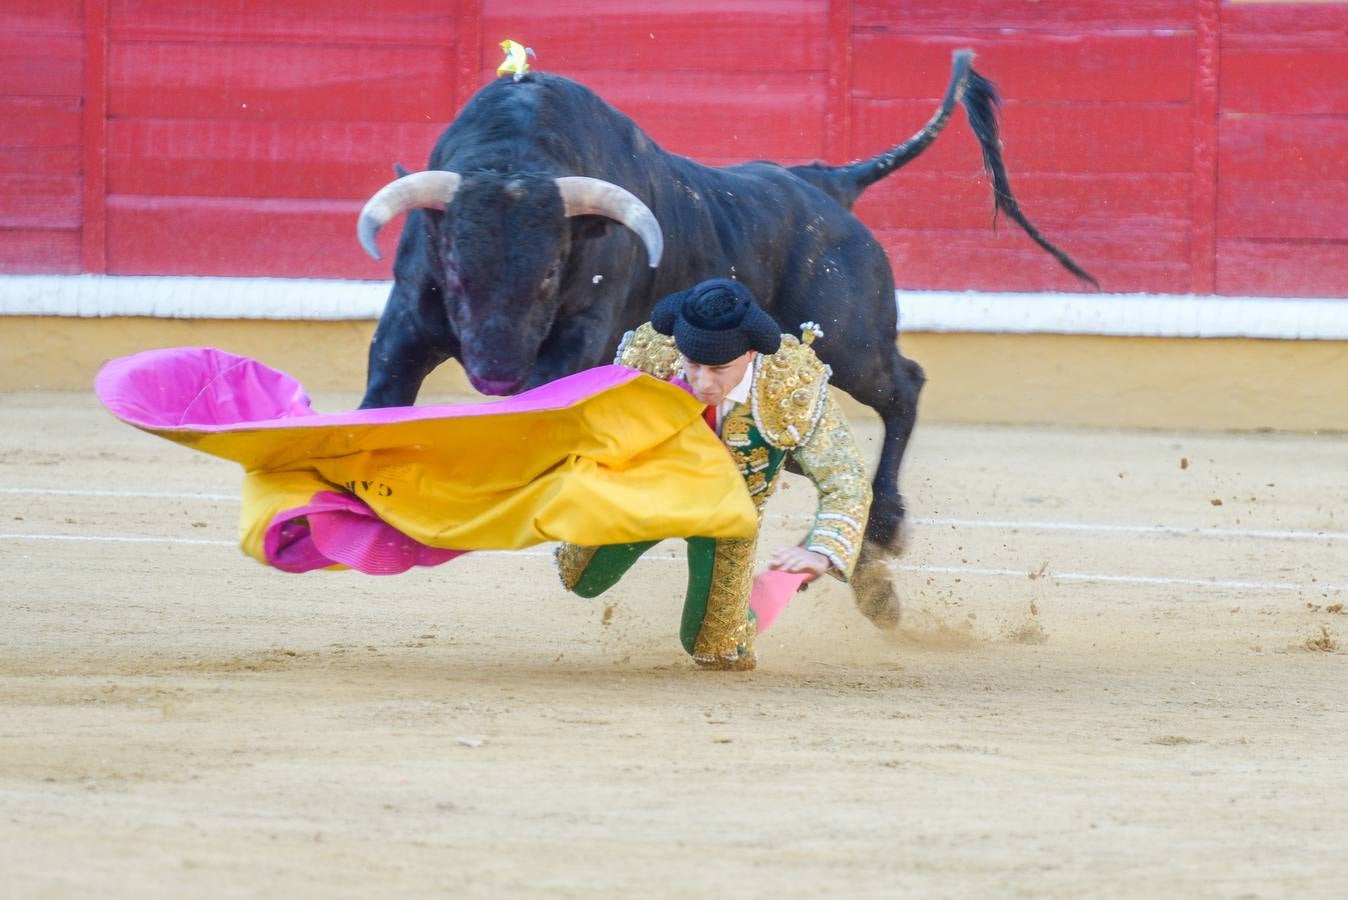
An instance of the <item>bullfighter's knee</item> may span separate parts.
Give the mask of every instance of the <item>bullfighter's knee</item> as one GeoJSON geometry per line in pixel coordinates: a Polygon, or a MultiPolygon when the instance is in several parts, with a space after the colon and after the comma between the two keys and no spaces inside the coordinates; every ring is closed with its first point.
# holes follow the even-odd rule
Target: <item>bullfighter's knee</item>
{"type": "Polygon", "coordinates": [[[554,557],[560,579],[565,589],[588,598],[596,596],[603,592],[603,587],[586,580],[584,575],[598,548],[562,543],[555,550],[554,557]]]}

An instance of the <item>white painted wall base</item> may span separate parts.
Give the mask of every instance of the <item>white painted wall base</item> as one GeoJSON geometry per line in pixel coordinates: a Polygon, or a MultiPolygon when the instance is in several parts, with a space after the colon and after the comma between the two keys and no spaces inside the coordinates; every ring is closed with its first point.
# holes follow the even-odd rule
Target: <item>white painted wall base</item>
{"type": "Polygon", "coordinates": [[[87,317],[147,316],[161,318],[319,320],[375,319],[380,315],[392,282],[238,277],[103,276],[95,275],[61,276],[0,276],[0,315],[45,315],[87,317]]]}
{"type": "MultiPolygon", "coordinates": [[[[1181,295],[945,292],[899,292],[901,331],[920,332],[1081,334],[1126,336],[1348,340],[1348,299],[1231,297],[1181,295]]],[[[164,318],[320,320],[376,319],[382,310],[392,282],[262,278],[58,275],[0,276],[0,315],[103,317],[146,316],[164,318]]]]}
{"type": "Polygon", "coordinates": [[[1200,338],[1247,338],[1348,340],[1348,299],[1199,296],[1191,295],[938,292],[899,292],[898,299],[902,332],[1031,333],[1200,338]]]}

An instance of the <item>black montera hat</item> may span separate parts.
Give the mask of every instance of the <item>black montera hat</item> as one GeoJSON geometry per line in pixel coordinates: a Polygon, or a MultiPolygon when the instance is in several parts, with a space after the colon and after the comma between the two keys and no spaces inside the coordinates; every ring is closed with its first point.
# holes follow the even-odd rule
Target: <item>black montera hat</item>
{"type": "Polygon", "coordinates": [[[759,307],[750,291],[740,283],[726,279],[713,279],[698,284],[688,290],[669,295],[658,302],[652,311],[651,324],[658,333],[673,336],[680,352],[692,362],[712,366],[728,363],[752,349],[767,354],[775,353],[780,347],[781,332],[775,321],[759,307]]]}

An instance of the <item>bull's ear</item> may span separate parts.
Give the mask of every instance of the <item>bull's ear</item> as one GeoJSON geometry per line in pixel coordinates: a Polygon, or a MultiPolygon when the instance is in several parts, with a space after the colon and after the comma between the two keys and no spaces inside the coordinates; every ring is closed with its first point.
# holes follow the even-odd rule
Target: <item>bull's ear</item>
{"type": "Polygon", "coordinates": [[[572,241],[601,238],[607,234],[612,226],[619,224],[604,216],[592,215],[583,215],[569,218],[572,241]]]}

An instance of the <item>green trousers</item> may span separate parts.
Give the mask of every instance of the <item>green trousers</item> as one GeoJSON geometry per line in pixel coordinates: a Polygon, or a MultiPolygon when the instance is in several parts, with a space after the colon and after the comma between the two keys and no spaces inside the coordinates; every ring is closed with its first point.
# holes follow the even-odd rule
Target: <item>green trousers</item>
{"type": "MultiPolygon", "coordinates": [[[[752,668],[754,663],[753,638],[757,627],[748,604],[752,583],[756,539],[718,539],[695,537],[687,539],[688,578],[680,626],[680,640],[685,650],[701,665],[716,668],[752,668]]],[[[563,544],[557,550],[557,564],[564,587],[583,597],[597,597],[615,584],[656,541],[592,547],[563,544]]]]}

